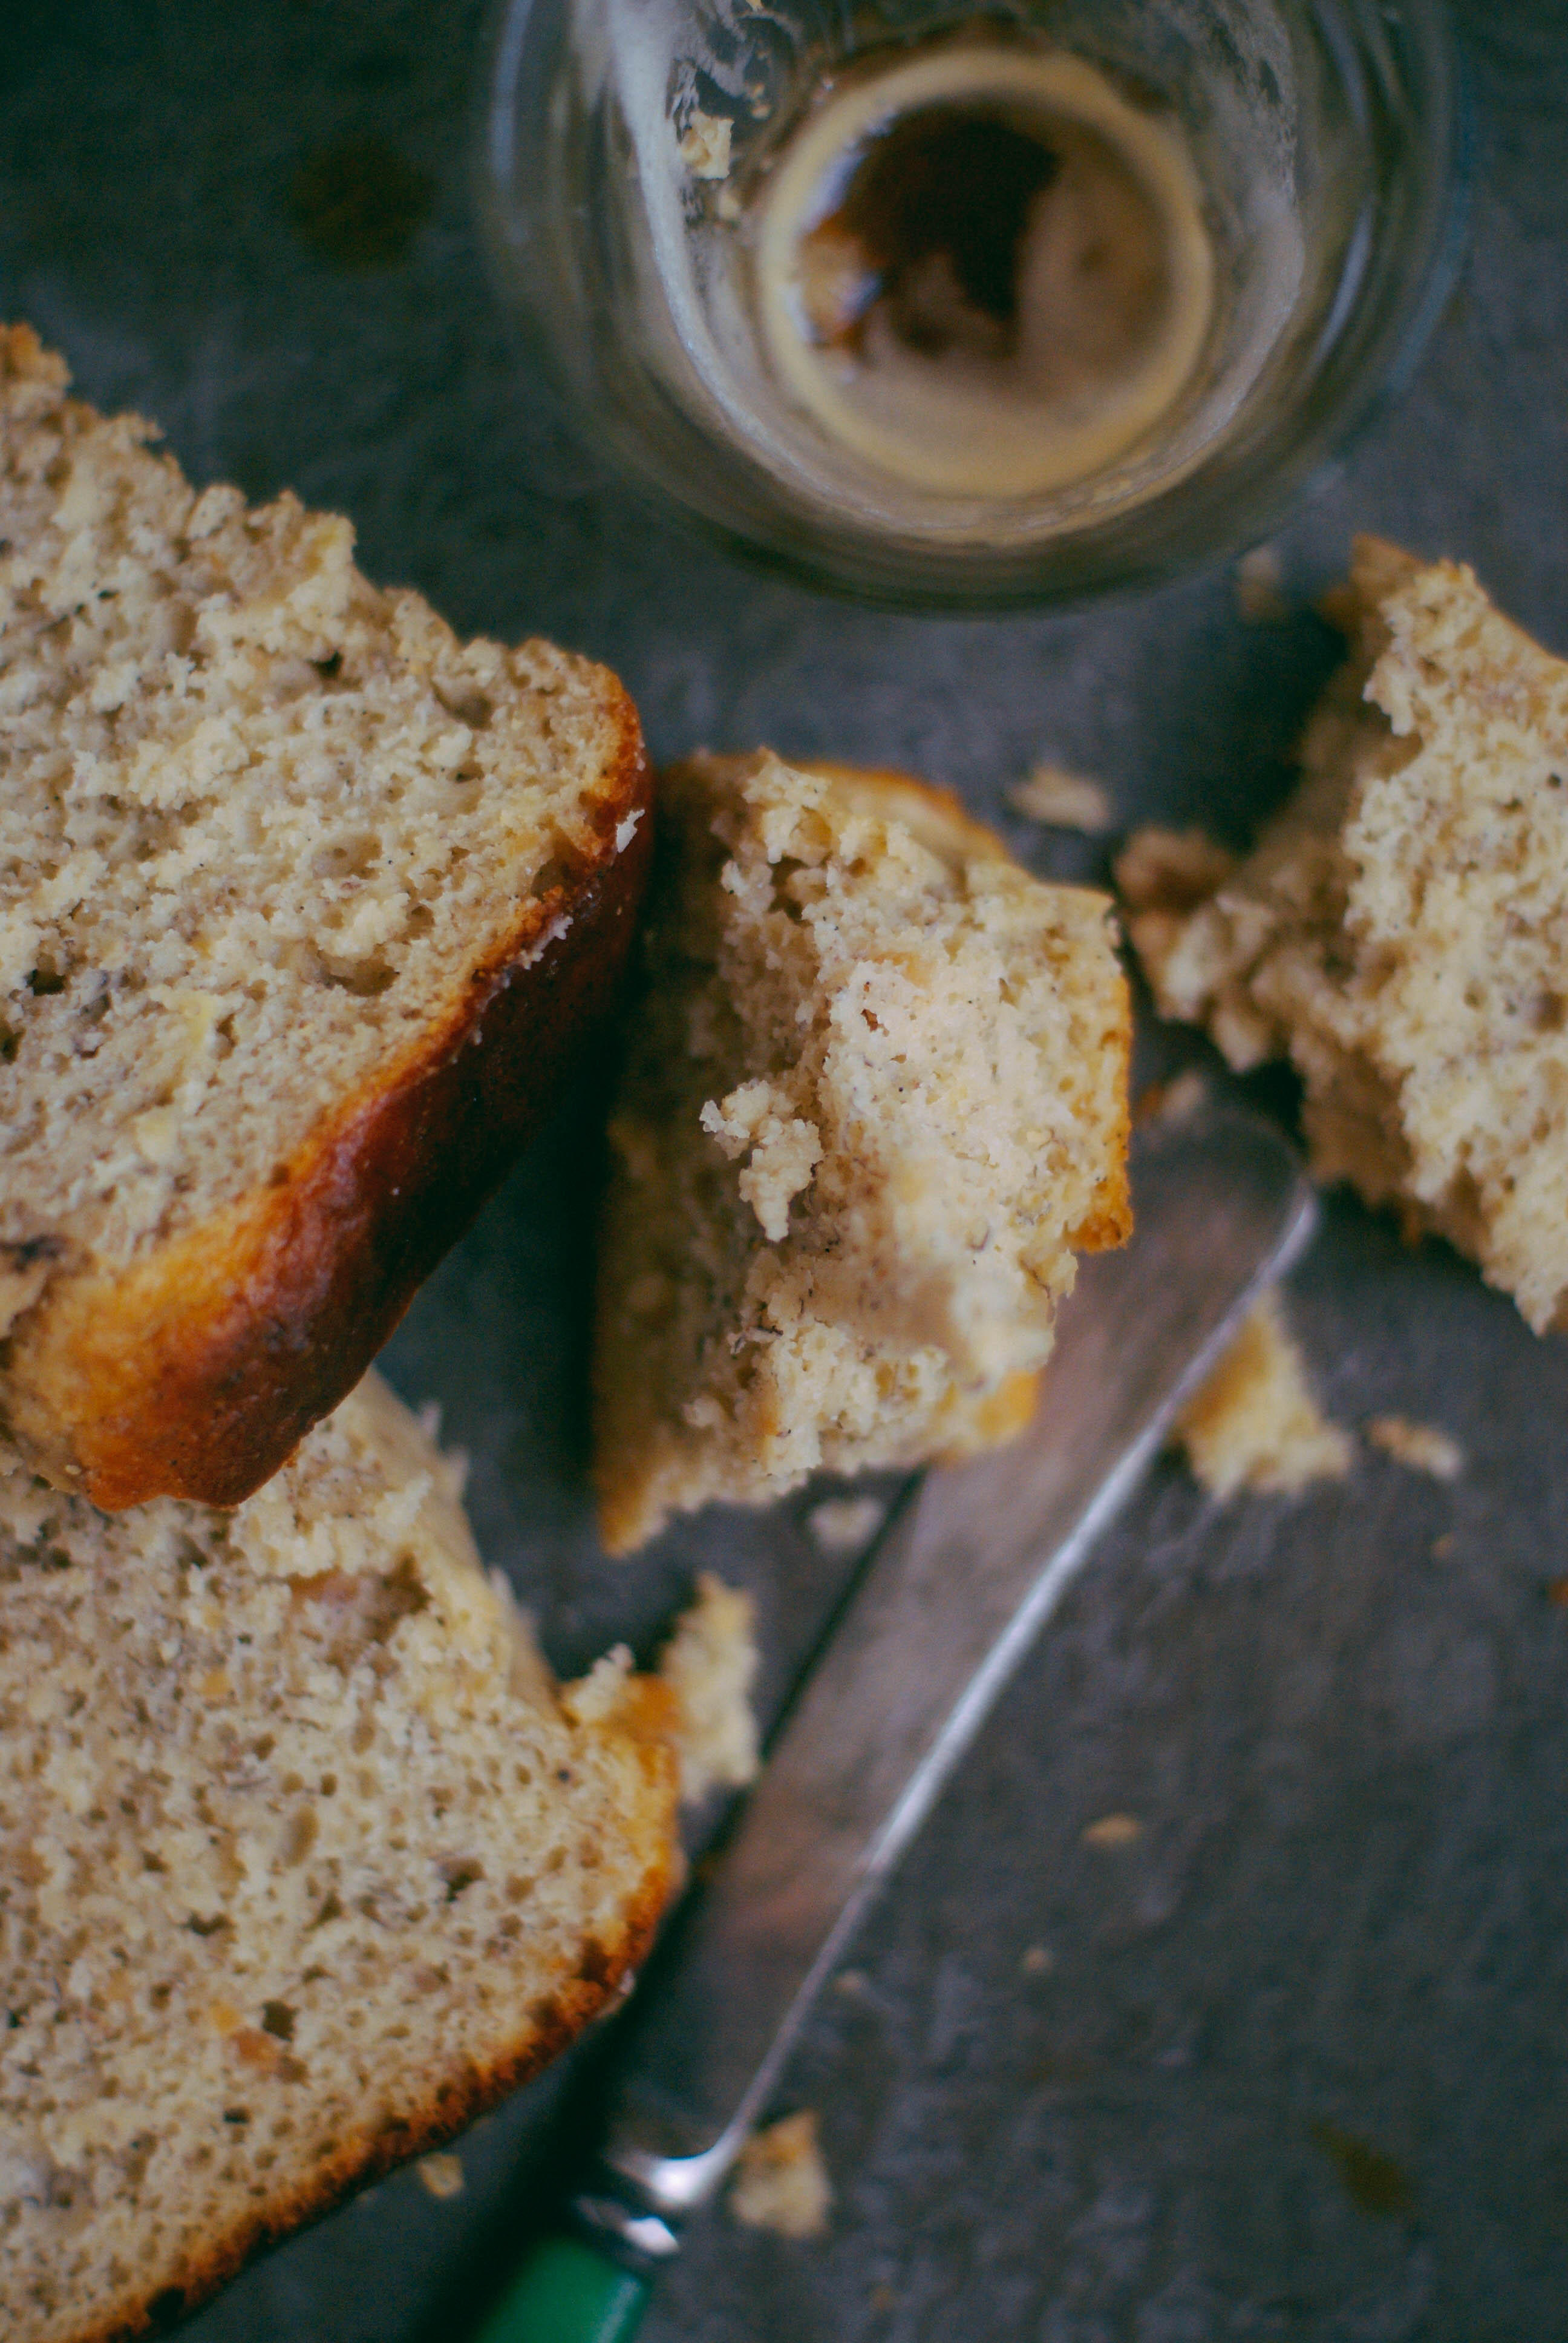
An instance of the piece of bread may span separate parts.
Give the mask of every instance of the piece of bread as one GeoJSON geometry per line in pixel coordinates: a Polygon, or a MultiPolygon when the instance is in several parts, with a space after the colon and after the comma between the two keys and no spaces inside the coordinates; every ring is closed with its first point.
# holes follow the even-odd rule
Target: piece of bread
{"type": "Polygon", "coordinates": [[[695,1602],[678,1619],[658,1659],[658,1674],[675,1698],[682,1803],[698,1804],[715,1787],[739,1788],[754,1779],[759,1770],[759,1731],[751,1699],[759,1657],[755,1637],[755,1604],[748,1593],[728,1586],[716,1574],[699,1573],[695,1602]]]}
{"type": "Polygon", "coordinates": [[[608,673],[545,645],[461,644],[417,595],[377,591],[354,569],[350,525],[283,498],[253,511],[232,488],[195,492],[136,417],[105,419],[65,396],[65,367],[21,327],[0,336],[0,1420],[37,1470],[112,1508],[164,1493],[232,1504],[257,1487],[355,1382],[536,1121],[559,1067],[605,1002],[629,938],[649,841],[648,778],[635,710],[608,673]]]}
{"type": "Polygon", "coordinates": [[[1410,1232],[1437,1231],[1474,1259],[1538,1331],[1568,1322],[1568,669],[1494,610],[1467,567],[1424,562],[1366,538],[1331,612],[1352,636],[1352,656],[1313,715],[1303,739],[1302,788],[1241,863],[1202,840],[1155,832],[1136,837],[1117,867],[1133,940],[1163,1014],[1202,1021],[1235,1068],[1289,1054],[1305,1081],[1304,1124],[1316,1176],[1351,1181],[1370,1203],[1394,1202],[1410,1232]]]}
{"type": "Polygon", "coordinates": [[[1399,1414],[1386,1414],[1370,1420],[1363,1428],[1369,1442],[1404,1467],[1446,1483],[1458,1478],[1466,1466],[1464,1450],[1447,1433],[1435,1425],[1416,1422],[1399,1414]]]}
{"type": "Polygon", "coordinates": [[[545,2062],[609,2002],[647,1946],[672,1880],[675,1783],[670,1694],[613,1659],[558,1694],[500,1593],[485,1580],[443,1462],[406,1410],[372,1376],[312,1433],[276,1479],[231,1515],[168,1501],[107,1517],[8,1460],[0,1471],[0,2330],[11,2343],[104,2343],[164,2322],[232,2274],[245,2258],[387,2167],[443,2140],[545,2062]]]}
{"type": "Polygon", "coordinates": [[[1287,1325],[1278,1292],[1271,1288],[1250,1312],[1219,1363],[1177,1416],[1172,1437],[1184,1448],[1195,1477],[1211,1494],[1224,1501],[1242,1490],[1295,1495],[1318,1480],[1346,1478],[1355,1459],[1354,1442],[1342,1427],[1325,1419],[1313,1395],[1302,1355],[1287,1325]]]}
{"type": "Polygon", "coordinates": [[[1021,1428],[1078,1251],[1121,1242],[1131,1225],[1126,1182],[1128,1001],[1103,896],[1036,881],[949,796],[898,775],[789,766],[767,752],[745,759],[698,758],[666,777],[641,992],[610,1126],[614,1161],[604,1214],[595,1363],[595,1471],[606,1546],[622,1554],[651,1536],[672,1513],[718,1499],[761,1504],[795,1487],[819,1465],[840,1472],[973,1452],[1021,1428]]]}
{"type": "Polygon", "coordinates": [[[819,2237],[827,2234],[833,2203],[833,2187],[819,2144],[817,2111],[805,2107],[750,2136],[740,2151],[728,2199],[729,2213],[739,2222],[795,2241],[819,2237]]]}

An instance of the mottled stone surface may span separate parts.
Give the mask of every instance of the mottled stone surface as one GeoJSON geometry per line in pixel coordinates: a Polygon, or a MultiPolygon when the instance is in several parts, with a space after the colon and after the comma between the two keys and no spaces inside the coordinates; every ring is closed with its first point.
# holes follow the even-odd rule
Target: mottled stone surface
{"type": "MultiPolygon", "coordinates": [[[[1016,1683],[810,2031],[779,2102],[817,2106],[839,2198],[829,2240],[793,2247],[714,2218],[697,2227],[648,2324],[648,2343],[1549,2343],[1568,2329],[1568,1614],[1547,1591],[1568,1568],[1568,1343],[1541,1342],[1459,1262],[1337,1202],[1292,1290],[1292,1312],[1328,1403],[1346,1423],[1397,1412],[1452,1431],[1469,1467],[1444,1487],[1371,1453],[1342,1487],[1216,1509],[1162,1465],[1016,1683]],[[1096,1845],[1084,1829],[1111,1813],[1142,1825],[1096,1845]]],[[[1093,870],[1101,847],[1042,836],[1003,811],[1002,790],[1040,757],[1104,776],[1121,820],[1203,818],[1238,837],[1286,785],[1288,745],[1334,650],[1316,619],[1243,627],[1227,570],[1074,617],[955,624],[858,612],[750,576],[594,492],[542,495],[538,434],[477,257],[465,176],[477,12],[467,0],[10,1],[0,24],[0,305],[65,349],[87,396],[156,414],[189,470],[347,509],[372,575],[419,584],[465,628],[550,631],[620,668],[662,755],[704,741],[910,762],[990,810],[1041,870],[1093,870]],[[386,190],[400,257],[344,207],[344,142],[386,190]]],[[[1471,261],[1413,385],[1276,540],[1298,604],[1341,569],[1352,525],[1472,558],[1507,608],[1568,650],[1568,12],[1559,0],[1466,0],[1483,154],[1471,261]]],[[[473,1513],[487,1554],[511,1570],[563,1665],[622,1633],[647,1643],[704,1562],[759,1587],[776,1697],[828,1586],[799,1519],[704,1523],[619,1570],[595,1557],[581,1479],[587,1094],[572,1104],[417,1305],[387,1364],[409,1397],[437,1395],[474,1460],[473,1513]]],[[[189,2328],[194,2343],[437,2343],[450,2337],[562,2159],[568,2065],[464,2141],[465,2193],[442,2202],[405,2176],[261,2264],[189,2328]]]]}

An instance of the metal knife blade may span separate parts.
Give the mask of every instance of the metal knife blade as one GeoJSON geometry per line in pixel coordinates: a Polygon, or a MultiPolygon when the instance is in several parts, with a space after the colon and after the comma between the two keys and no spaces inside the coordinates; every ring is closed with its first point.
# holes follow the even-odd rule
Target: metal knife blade
{"type": "Polygon", "coordinates": [[[1314,1208],[1294,1153],[1271,1124],[1222,1101],[1140,1132],[1132,1152],[1136,1234],[1126,1251],[1086,1262],[1062,1317],[1034,1423],[1013,1445],[970,1464],[930,1472],[880,1539],[776,1739],[767,1767],[709,1885],[694,1893],[648,1971],[623,2025],[600,2160],[600,2186],[576,2199],[578,2216],[620,2248],[654,2256],[675,2247],[668,2227],[712,2195],[763,2109],[818,1993],[1005,1683],[1083,1560],[1141,1480],[1181,1400],[1208,1369],[1257,1292],[1285,1269],[1310,1234],[1314,1208]]]}

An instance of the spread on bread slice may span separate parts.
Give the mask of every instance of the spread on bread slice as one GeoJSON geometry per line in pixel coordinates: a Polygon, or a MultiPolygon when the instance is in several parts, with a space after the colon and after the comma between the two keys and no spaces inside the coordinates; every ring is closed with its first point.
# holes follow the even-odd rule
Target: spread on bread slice
{"type": "Polygon", "coordinates": [[[606,1002],[628,942],[649,844],[648,778],[636,712],[613,676],[544,644],[462,643],[415,593],[379,593],[353,567],[351,527],[285,497],[252,510],[235,488],[194,489],[136,417],[102,417],[66,396],[66,370],[25,327],[0,333],[0,1422],[38,1471],[111,1508],[165,1494],[232,1504],[256,1488],[352,1385],[537,1121],[558,1069],[606,1002]]]}
{"type": "Polygon", "coordinates": [[[1077,1252],[1121,1242],[1131,1225],[1126,1182],[1128,1001],[1103,896],[1036,881],[949,796],[899,775],[788,765],[764,752],[746,759],[698,758],[666,775],[642,976],[610,1123],[612,1166],[603,1220],[595,1358],[595,1469],[605,1544],[624,1553],[651,1536],[673,1513],[719,1499],[760,1504],[795,1487],[819,1465],[841,1472],[971,1452],[1009,1435],[1025,1421],[1077,1252]]]}

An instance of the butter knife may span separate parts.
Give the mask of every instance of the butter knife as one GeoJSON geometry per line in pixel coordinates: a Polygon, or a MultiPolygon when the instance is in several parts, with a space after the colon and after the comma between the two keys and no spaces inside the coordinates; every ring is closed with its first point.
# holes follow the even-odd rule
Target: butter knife
{"type": "Polygon", "coordinates": [[[721,1855],[678,1913],[622,2018],[597,2158],[559,2232],[538,2243],[479,2329],[475,2343],[627,2343],[640,2319],[653,2276],[678,2250],[681,2224],[715,2195],[769,2100],[820,1991],[1010,1674],[1093,1547],[1143,1477],[1181,1402],[1212,1365],[1252,1300],[1287,1268],[1310,1236],[1314,1208],[1294,1152],[1271,1124],[1222,1098],[1144,1126],[1132,1149],[1135,1235],[1126,1250],[1085,1262],[1060,1322],[1034,1421],[1014,1443],[980,1461],[928,1472],[872,1549],[774,1735],[767,1766],[721,1855]]]}

